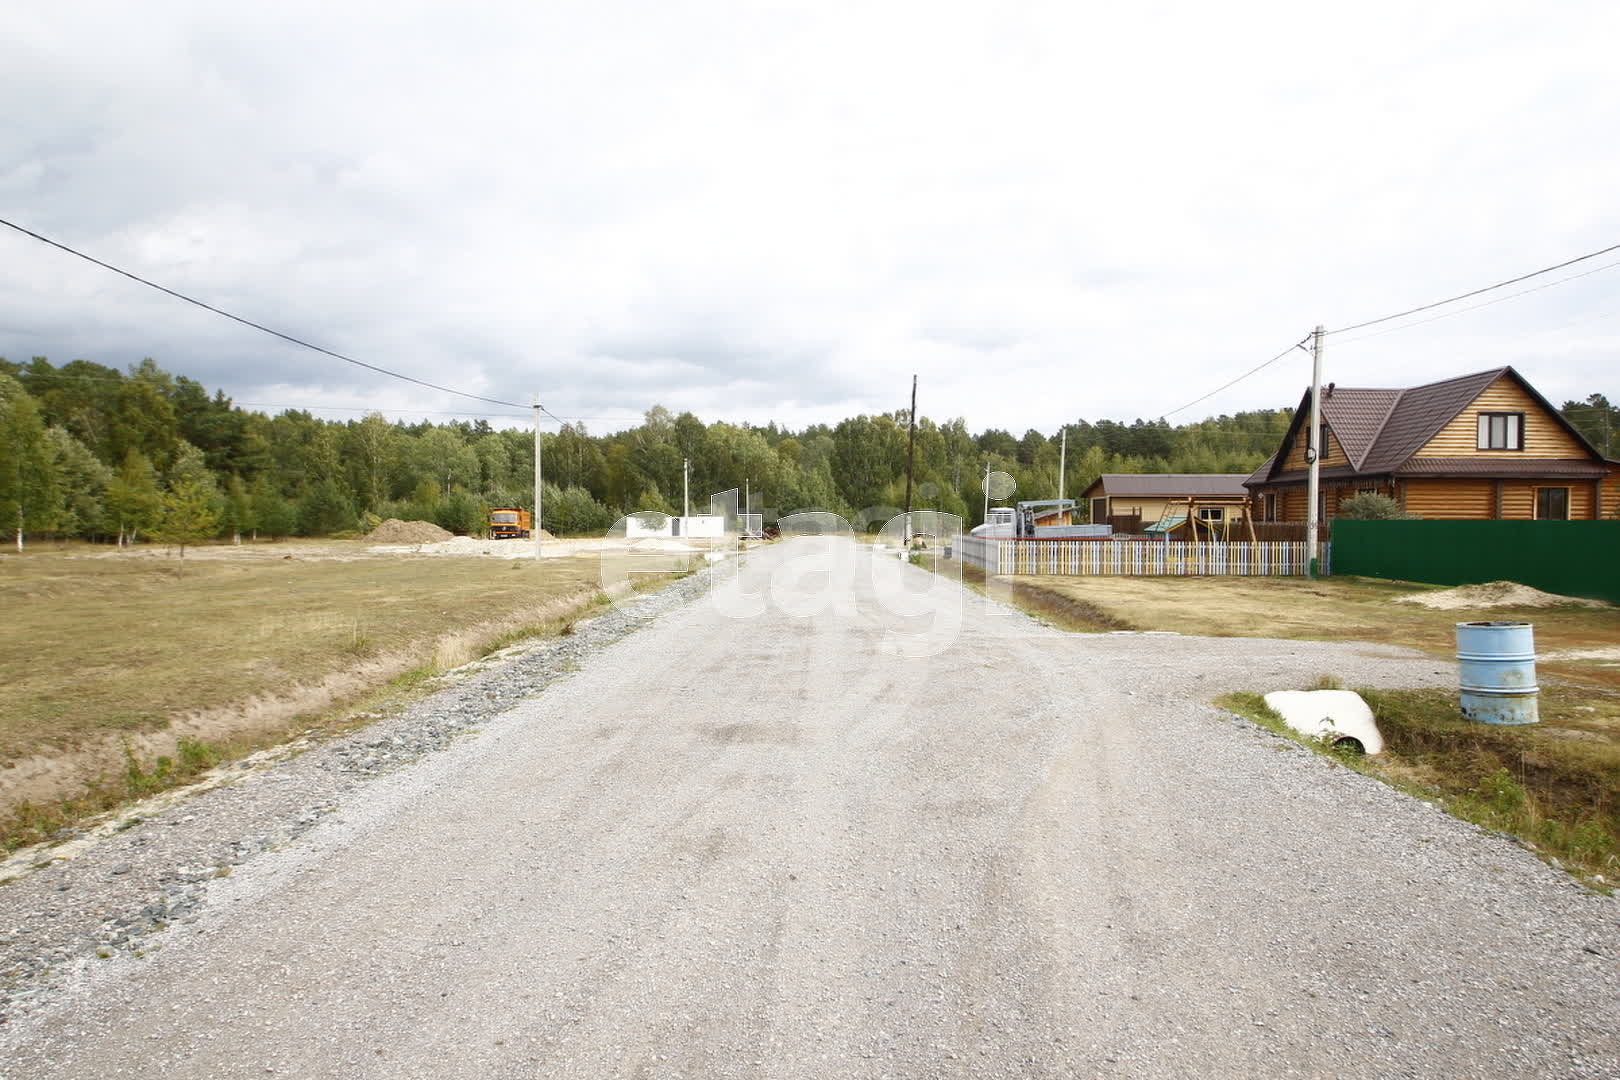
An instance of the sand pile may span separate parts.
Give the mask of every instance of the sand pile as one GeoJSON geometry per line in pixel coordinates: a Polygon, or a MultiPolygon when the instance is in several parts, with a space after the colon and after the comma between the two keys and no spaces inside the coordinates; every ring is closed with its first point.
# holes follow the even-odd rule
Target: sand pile
{"type": "Polygon", "coordinates": [[[375,543],[402,544],[436,543],[452,539],[451,533],[430,522],[424,521],[405,522],[398,519],[386,519],[364,538],[368,541],[375,543]]]}
{"type": "Polygon", "coordinates": [[[492,541],[469,536],[452,536],[442,541],[424,546],[420,552],[424,554],[453,555],[477,555],[501,553],[507,552],[510,541],[492,541]]]}
{"type": "Polygon", "coordinates": [[[1552,594],[1521,584],[1508,581],[1499,581],[1476,585],[1467,585],[1436,592],[1428,592],[1397,598],[1396,602],[1417,604],[1438,610],[1456,610],[1501,607],[1539,608],[1562,606],[1603,607],[1610,606],[1601,601],[1552,594]]]}

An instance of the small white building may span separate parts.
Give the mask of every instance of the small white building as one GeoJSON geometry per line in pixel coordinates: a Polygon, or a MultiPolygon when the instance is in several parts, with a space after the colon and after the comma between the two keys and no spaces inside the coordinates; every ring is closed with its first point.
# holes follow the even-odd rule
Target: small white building
{"type": "Polygon", "coordinates": [[[687,517],[649,513],[637,513],[625,519],[626,539],[719,539],[725,536],[725,517],[721,515],[692,515],[687,517]]]}

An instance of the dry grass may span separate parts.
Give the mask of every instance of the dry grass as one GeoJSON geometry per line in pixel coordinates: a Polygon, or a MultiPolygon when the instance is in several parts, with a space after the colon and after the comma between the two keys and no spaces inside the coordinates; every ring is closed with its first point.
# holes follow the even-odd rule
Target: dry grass
{"type": "MultiPolygon", "coordinates": [[[[1314,581],[1296,578],[1027,577],[1013,581],[1094,608],[1103,620],[1116,620],[1137,629],[1175,631],[1195,635],[1377,642],[1413,647],[1442,657],[1455,654],[1455,623],[1475,619],[1520,619],[1534,623],[1537,650],[1541,655],[1620,648],[1620,609],[1578,607],[1435,610],[1394,600],[1442,587],[1348,577],[1332,577],[1314,581]]],[[[1545,660],[1537,664],[1540,672],[1620,688],[1620,662],[1604,657],[1545,660]]]]}
{"type": "MultiPolygon", "coordinates": [[[[996,599],[1007,600],[1021,609],[1060,629],[1077,632],[1095,632],[1136,628],[1122,617],[1102,609],[1076,592],[1044,587],[1044,580],[1005,577],[998,580],[994,595],[996,599]]],[[[979,592],[989,594],[984,571],[974,566],[962,565],[962,582],[979,592]]]]}
{"type": "Polygon", "coordinates": [[[527,560],[367,557],[362,544],[334,544],[208,549],[206,558],[188,559],[184,578],[161,552],[107,557],[105,550],[79,547],[0,557],[0,686],[0,811],[78,796],[98,777],[107,794],[92,801],[96,806],[186,778],[214,758],[279,740],[314,715],[374,693],[392,680],[413,678],[474,659],[491,646],[558,629],[591,605],[600,588],[594,559],[527,560]]]}

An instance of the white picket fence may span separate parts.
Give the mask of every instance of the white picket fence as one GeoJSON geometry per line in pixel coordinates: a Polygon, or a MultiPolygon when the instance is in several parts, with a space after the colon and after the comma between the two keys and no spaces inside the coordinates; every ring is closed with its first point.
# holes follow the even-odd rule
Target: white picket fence
{"type": "MultiPolygon", "coordinates": [[[[1204,542],[1052,540],[963,536],[953,542],[953,555],[991,574],[1066,575],[1209,576],[1304,576],[1308,571],[1307,545],[1303,542],[1268,542],[1232,541],[1204,542]]],[[[1319,573],[1330,574],[1330,543],[1319,547],[1319,573]]]]}

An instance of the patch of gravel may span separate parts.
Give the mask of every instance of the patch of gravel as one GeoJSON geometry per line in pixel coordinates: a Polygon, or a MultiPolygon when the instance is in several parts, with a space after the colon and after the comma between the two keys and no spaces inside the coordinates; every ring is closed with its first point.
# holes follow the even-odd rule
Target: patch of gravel
{"type": "Polygon", "coordinates": [[[203,784],[216,784],[187,798],[169,792],[122,812],[117,819],[64,832],[56,846],[26,849],[0,866],[0,916],[0,1025],[32,1012],[64,984],[71,970],[85,961],[162,947],[162,930],[176,922],[193,922],[205,901],[208,884],[261,853],[281,847],[308,830],[369,781],[434,752],[577,669],[589,656],[702,594],[708,586],[707,570],[574,623],[571,634],[515,646],[439,677],[445,688],[391,716],[360,715],[375,722],[335,737],[310,736],[221,768],[203,784]]]}
{"type": "MultiPolygon", "coordinates": [[[[372,546],[368,549],[372,554],[442,556],[489,556],[512,559],[533,558],[535,554],[533,538],[483,538],[468,536],[452,536],[436,542],[406,543],[393,542],[372,546]]],[[[559,541],[542,529],[542,540],[546,546],[542,556],[548,558],[577,553],[581,546],[579,541],[559,541]]]]}

